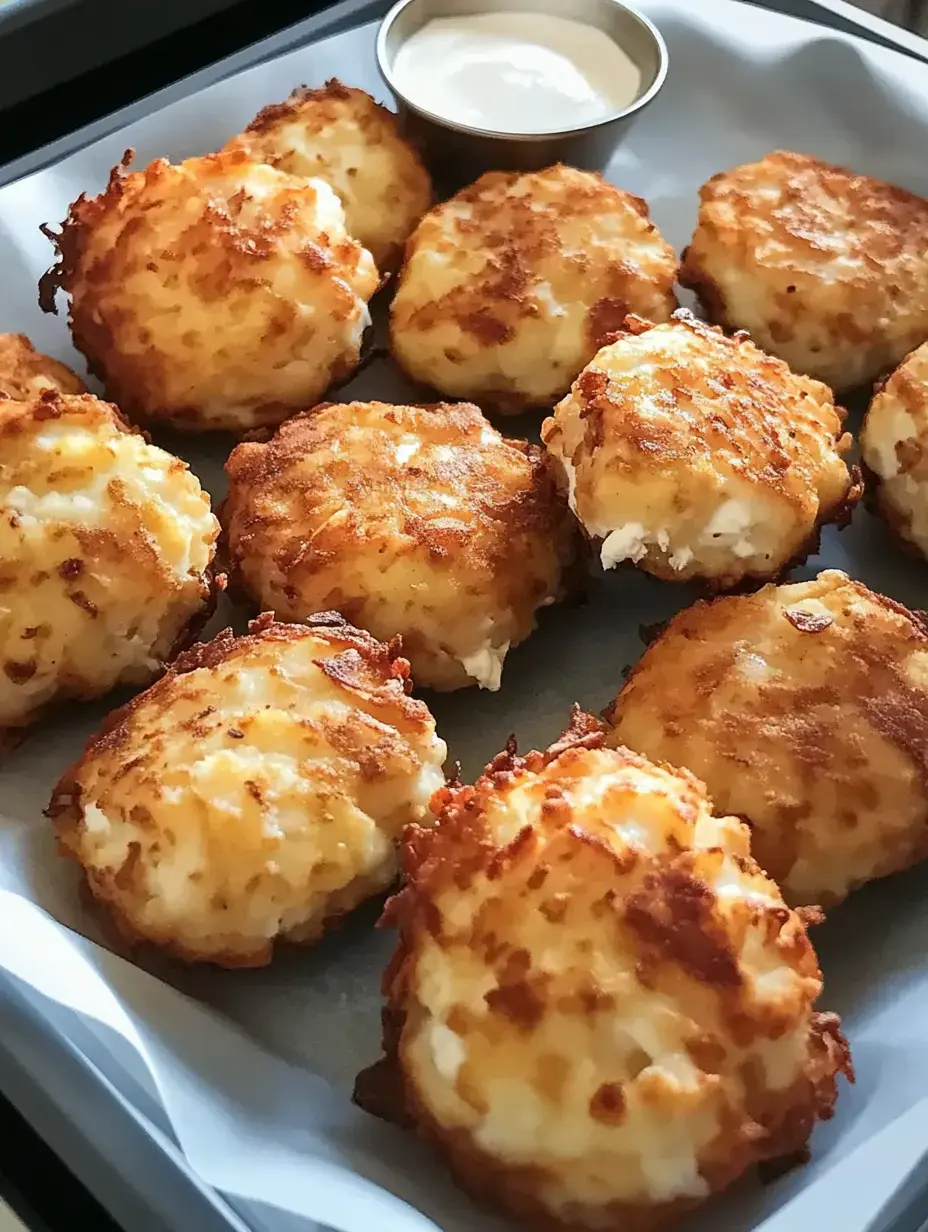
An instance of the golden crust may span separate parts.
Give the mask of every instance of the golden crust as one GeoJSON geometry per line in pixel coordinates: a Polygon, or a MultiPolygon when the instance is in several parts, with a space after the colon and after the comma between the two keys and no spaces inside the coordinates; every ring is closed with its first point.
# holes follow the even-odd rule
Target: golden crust
{"type": "Polygon", "coordinates": [[[681,265],[680,282],[696,292],[709,319],[729,329],[747,329],[759,346],[786,360],[794,370],[811,374],[842,392],[872,381],[897,363],[928,334],[928,201],[903,189],[802,154],[776,150],[761,160],[715,175],[702,187],[698,226],[681,265]]]}
{"type": "Polygon", "coordinates": [[[127,171],[130,154],[112,173],[106,190],[94,199],[83,195],[73,203],[59,235],[46,231],[58,250],[58,263],[43,277],[39,300],[46,311],[55,311],[55,291],[60,287],[69,292],[71,335],[111,397],[133,421],[163,421],[182,431],[237,430],[278,422],[315,401],[331,385],[352,375],[359,362],[363,332],[370,321],[367,302],[379,283],[372,256],[345,232],[343,209],[330,187],[252,161],[243,150],[229,150],[174,165],[160,158],[141,171],[127,171]]]}
{"type": "Polygon", "coordinates": [[[819,382],[791,373],[784,363],[759,351],[743,333],[730,338],[680,309],[669,323],[653,326],[634,317],[587,366],[542,429],[542,440],[565,473],[572,508],[588,534],[600,541],[604,568],[628,559],[667,581],[701,577],[718,587],[731,587],[745,580],[777,577],[797,558],[814,547],[821,524],[848,516],[860,493],[860,477],[841,460],[853,442],[842,430],[844,412],[833,404],[830,390],[819,382]]]}
{"type": "Polygon", "coordinates": [[[610,717],[616,728],[610,740],[687,767],[705,781],[717,808],[743,816],[753,827],[752,853],[794,903],[833,903],[865,881],[897,871],[928,855],[928,626],[921,616],[830,569],[809,582],[766,588],[755,594],[699,603],[676,616],[650,646],[618,696],[610,717]]]}
{"type": "Polygon", "coordinates": [[[561,597],[574,546],[572,521],[543,452],[527,443],[503,439],[473,404],[400,406],[358,402],[323,405],[284,424],[269,442],[239,444],[226,465],[231,487],[221,512],[233,583],[259,607],[273,608],[284,618],[298,620],[308,611],[331,608],[382,638],[400,634],[417,683],[448,690],[479,682],[496,688],[505,651],[525,639],[534,628],[537,609],[561,597]]]}
{"type": "Polygon", "coordinates": [[[30,723],[45,706],[57,699],[95,697],[122,683],[147,684],[166,660],[193,637],[210,613],[214,600],[211,568],[219,529],[207,496],[186,464],[155,446],[125,424],[116,408],[91,396],[64,396],[51,389],[32,401],[0,400],[0,664],[0,730],[18,729],[30,723]]]}
{"type": "Polygon", "coordinates": [[[877,390],[865,417],[860,440],[862,457],[865,463],[876,508],[904,542],[928,558],[928,347],[927,343],[915,349],[877,390]]]}
{"type": "Polygon", "coordinates": [[[407,238],[432,202],[431,180],[416,150],[402,136],[396,115],[381,105],[363,90],[346,86],[333,77],[320,89],[296,88],[285,102],[263,108],[243,133],[230,142],[228,148],[245,148],[253,157],[290,174],[324,179],[334,190],[344,205],[347,231],[371,252],[380,271],[391,271],[399,264],[407,238]]]}
{"type": "Polygon", "coordinates": [[[251,623],[247,636],[235,637],[229,629],[179,657],[160,681],[111,716],[56,787],[49,806],[64,852],[81,862],[89,888],[128,939],[153,942],[188,962],[206,961],[229,967],[267,964],[278,939],[307,945],[363,899],[386,888],[397,872],[396,844],[404,824],[429,820],[429,796],[444,782],[440,767],[446,754],[425,704],[409,697],[408,663],[397,656],[397,645],[384,646],[332,613],[321,613],[300,626],[275,623],[270,613],[251,623]]]}
{"type": "Polygon", "coordinates": [[[533,406],[547,407],[566,392],[577,373],[630,311],[665,321],[675,307],[676,257],[650,220],[646,203],[606,182],[601,176],[558,165],[536,173],[491,172],[427,214],[411,236],[391,315],[392,350],[397,361],[410,377],[451,397],[473,398],[506,412],[533,406]]]}
{"type": "Polygon", "coordinates": [[[552,749],[520,758],[512,747],[493,761],[475,787],[448,787],[435,830],[410,830],[405,847],[405,885],[384,916],[399,928],[398,947],[384,977],[384,1060],[360,1078],[355,1097],[372,1111],[413,1127],[444,1154],[461,1185],[539,1229],[659,1229],[726,1186],[756,1161],[802,1151],[816,1119],[831,1116],[838,1072],[852,1073],[837,1017],[812,1012],[822,981],[804,923],[750,858],[748,830],[733,818],[712,818],[704,787],[689,775],[604,746],[604,734],[582,715],[552,749]]]}
{"type": "Polygon", "coordinates": [[[50,389],[65,394],[77,395],[87,392],[84,384],[72,370],[62,363],[37,351],[25,334],[0,334],[0,399],[29,400],[37,397],[44,391],[50,389]]]}

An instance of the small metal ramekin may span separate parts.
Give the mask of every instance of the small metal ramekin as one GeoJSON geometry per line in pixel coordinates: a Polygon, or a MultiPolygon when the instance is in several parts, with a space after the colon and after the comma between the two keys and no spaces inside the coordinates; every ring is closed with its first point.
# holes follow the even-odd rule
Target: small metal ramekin
{"type": "Polygon", "coordinates": [[[381,22],[376,47],[379,70],[397,102],[399,113],[408,133],[421,146],[429,163],[438,174],[458,185],[468,182],[487,169],[537,170],[558,162],[593,170],[603,168],[637,116],[658,93],[667,75],[668,52],[661,34],[649,20],[619,0],[399,0],[381,22]],[[642,72],[639,95],[630,105],[598,121],[579,127],[543,133],[508,133],[475,128],[425,110],[399,90],[392,71],[400,45],[433,18],[495,12],[500,10],[552,14],[579,21],[601,29],[623,48],[642,72]]]}

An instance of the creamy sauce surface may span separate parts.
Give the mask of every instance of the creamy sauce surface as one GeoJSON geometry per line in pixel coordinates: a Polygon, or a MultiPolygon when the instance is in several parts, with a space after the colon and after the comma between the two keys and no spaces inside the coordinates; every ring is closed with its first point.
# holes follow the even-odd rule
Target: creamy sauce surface
{"type": "Polygon", "coordinates": [[[552,132],[581,126],[603,119],[633,102],[641,90],[641,73],[634,61],[604,32],[587,24],[550,14],[502,11],[433,19],[411,36],[399,49],[392,68],[397,87],[410,102],[434,114],[467,126],[509,133],[552,132]]]}

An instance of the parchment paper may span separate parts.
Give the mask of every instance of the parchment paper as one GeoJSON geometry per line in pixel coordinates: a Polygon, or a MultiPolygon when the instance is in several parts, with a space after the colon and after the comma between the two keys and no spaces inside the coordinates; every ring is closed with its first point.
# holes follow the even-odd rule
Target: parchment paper
{"type": "MultiPolygon", "coordinates": [[[[259,972],[186,971],[168,964],[149,974],[106,951],[77,891],[75,871],[58,857],[42,812],[52,786],[111,703],[105,704],[75,707],[32,738],[0,774],[0,968],[51,1021],[66,1017],[79,1044],[106,1073],[128,1073],[161,1101],[186,1157],[205,1180],[227,1193],[262,1204],[264,1224],[280,1232],[322,1224],[344,1232],[494,1229],[506,1227],[458,1193],[423,1147],[352,1108],[348,1098],[355,1073],[379,1054],[379,975],[393,938],[371,931],[377,908],[364,909],[346,928],[313,951],[285,953],[259,972]]],[[[652,0],[642,4],[668,39],[672,66],[666,90],[640,120],[608,171],[616,183],[646,197],[664,234],[681,248],[692,233],[699,185],[714,172],[777,147],[797,148],[928,193],[928,67],[848,38],[728,0],[652,0]]],[[[835,1119],[815,1132],[813,1163],[765,1188],[750,1180],[687,1225],[702,1230],[797,1232],[824,1226],[855,1232],[885,1226],[889,1200],[916,1187],[928,1133],[928,867],[867,888],[835,913],[815,937],[827,979],[822,1005],[843,1014],[859,1076],[857,1087],[842,1090],[835,1119]]],[[[135,146],[139,164],[164,153],[174,159],[216,148],[266,103],[281,99],[298,83],[316,84],[334,75],[383,96],[373,57],[373,27],[365,27],[247,71],[82,150],[59,165],[0,190],[0,330],[25,331],[39,347],[80,368],[63,322],[40,315],[34,287],[52,257],[38,224],[59,221],[80,191],[98,191],[126,146],[135,146]]],[[[626,571],[593,580],[588,604],[545,611],[541,630],[508,658],[501,692],[428,697],[453,756],[472,774],[515,732],[524,746],[546,744],[559,732],[575,699],[594,711],[613,698],[625,666],[640,655],[639,626],[665,619],[693,598],[687,590],[626,571]]],[[[797,576],[835,565],[914,607],[928,603],[928,566],[906,558],[881,525],[859,510],[849,531],[825,530],[821,552],[797,576]]],[[[216,500],[222,496],[223,448],[167,439],[161,442],[187,456],[216,500]]],[[[403,386],[386,365],[378,365],[339,395],[402,398],[403,386]]],[[[225,605],[213,627],[244,618],[225,605]]]]}

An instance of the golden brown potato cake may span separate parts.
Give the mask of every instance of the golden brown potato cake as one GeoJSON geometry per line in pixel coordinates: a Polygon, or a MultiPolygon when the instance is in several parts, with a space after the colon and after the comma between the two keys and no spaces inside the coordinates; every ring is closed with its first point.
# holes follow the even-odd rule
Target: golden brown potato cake
{"type": "Polygon", "coordinates": [[[252,623],[247,636],[234,637],[230,629],[184,653],[157,684],[113,714],[56,787],[49,809],[65,851],[81,863],[90,889],[127,938],[157,943],[188,962],[206,961],[229,967],[262,965],[270,961],[276,940],[305,944],[315,941],[330,923],[390,884],[397,871],[397,840],[406,823],[429,820],[429,798],[445,781],[440,768],[447,752],[426,706],[408,696],[408,664],[389,648],[327,612],[300,626],[277,624],[269,614],[252,623]]]}
{"type": "Polygon", "coordinates": [[[928,855],[928,626],[925,619],[832,569],[809,582],[767,587],[755,594],[698,603],[675,617],[649,648],[618,696],[611,717],[616,729],[610,740],[688,768],[705,781],[717,808],[743,817],[752,825],[754,855],[792,903],[833,903],[864,882],[901,869],[928,855]]]}
{"type": "Polygon", "coordinates": [[[91,396],[65,396],[52,389],[29,401],[0,400],[0,713],[0,735],[9,744],[46,704],[58,699],[93,697],[123,683],[146,684],[205,621],[213,600],[211,569],[219,527],[208,497],[186,464],[155,446],[125,424],[116,408],[91,396]]]}
{"type": "Polygon", "coordinates": [[[45,390],[56,390],[63,394],[81,394],[87,392],[84,384],[72,370],[62,363],[37,351],[24,334],[0,334],[0,399],[28,400],[36,398],[45,390]]]}
{"type": "Polygon", "coordinates": [[[392,354],[409,376],[452,397],[471,398],[509,412],[535,406],[548,407],[568,390],[573,379],[630,311],[665,321],[677,305],[673,289],[677,266],[676,256],[650,219],[646,203],[591,173],[559,165],[534,173],[491,172],[427,214],[411,237],[391,314],[392,354]]]}
{"type": "Polygon", "coordinates": [[[841,392],[874,380],[928,336],[928,201],[905,190],[798,153],[775,151],[759,161],[715,175],[702,188],[697,231],[683,257],[679,281],[696,292],[708,319],[729,329],[747,329],[758,345],[787,361],[794,370],[814,376],[841,392]]]}
{"type": "Polygon", "coordinates": [[[242,134],[232,140],[227,148],[244,148],[255,158],[290,174],[323,179],[332,187],[344,206],[346,231],[371,252],[380,271],[393,270],[400,262],[406,240],[432,202],[431,180],[416,150],[402,136],[396,116],[362,90],[344,85],[334,77],[321,89],[296,88],[285,102],[265,107],[242,134]]]}
{"type": "Polygon", "coordinates": [[[877,508],[900,537],[928,558],[928,342],[910,354],[899,367],[876,392],[865,417],[860,439],[862,456],[868,470],[877,508]]]}
{"type": "Polygon", "coordinates": [[[790,372],[784,363],[761,352],[743,334],[731,338],[680,310],[670,323],[655,326],[630,316],[619,338],[597,354],[541,429],[544,442],[565,473],[571,506],[588,535],[598,541],[604,569],[627,560],[668,581],[702,578],[717,587],[732,587],[744,580],[776,578],[796,558],[815,548],[820,526],[847,514],[860,495],[859,477],[841,460],[853,441],[841,431],[844,416],[825,385],[790,372]]]}
{"type": "Polygon", "coordinates": [[[563,597],[563,572],[573,558],[573,523],[542,451],[523,442],[504,439],[473,405],[395,406],[376,402],[323,405],[286,423],[269,443],[244,442],[226,463],[231,485],[222,513],[233,582],[259,607],[273,608],[286,619],[299,620],[309,611],[333,608],[382,639],[400,635],[417,683],[446,690],[474,684],[497,690],[506,652],[532,633],[537,609],[563,597]]]}
{"type": "Polygon", "coordinates": [[[729,1185],[753,1163],[802,1150],[817,1119],[831,1116],[838,1072],[853,1076],[837,1016],[812,1011],[823,983],[805,925],[750,857],[748,829],[733,817],[713,817],[704,787],[689,775],[603,745],[603,735],[575,717],[574,728],[547,752],[518,757],[513,748],[495,759],[475,787],[450,786],[435,830],[410,829],[405,846],[405,885],[385,913],[399,928],[399,944],[385,975],[384,1060],[359,1077],[355,1099],[369,1110],[413,1127],[445,1156],[461,1185],[537,1228],[656,1230],[729,1185]]]}
{"type": "Polygon", "coordinates": [[[139,172],[115,167],[106,190],[96,198],[81,197],[72,205],[60,235],[48,233],[58,249],[59,261],[42,280],[41,301],[45,311],[55,311],[55,291],[62,286],[69,294],[72,337],[113,400],[135,421],[167,423],[182,431],[241,430],[277,422],[312,403],[333,383],[349,377],[358,365],[363,333],[370,321],[367,301],[379,284],[371,255],[346,233],[342,205],[325,182],[290,175],[254,161],[243,151],[229,151],[173,165],[161,158],[139,172]]]}

